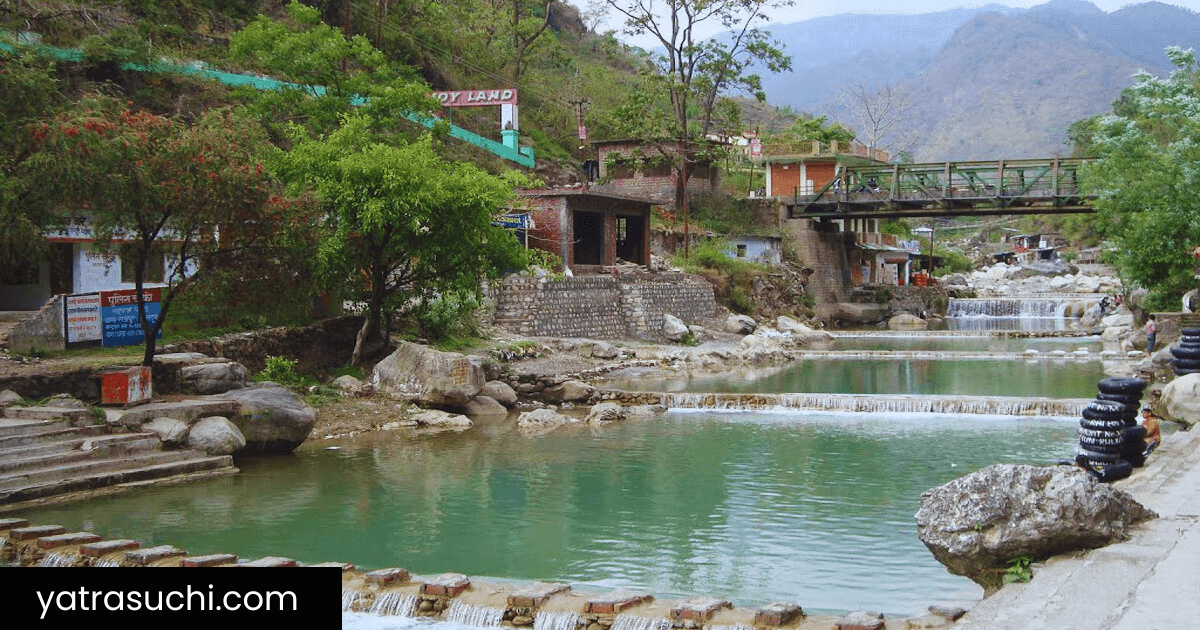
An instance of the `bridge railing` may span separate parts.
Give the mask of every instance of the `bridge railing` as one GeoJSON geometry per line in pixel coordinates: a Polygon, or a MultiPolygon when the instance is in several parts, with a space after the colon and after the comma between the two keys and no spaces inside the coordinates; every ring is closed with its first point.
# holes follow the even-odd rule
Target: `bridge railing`
{"type": "Polygon", "coordinates": [[[949,203],[955,200],[972,201],[994,200],[1003,204],[1022,199],[1052,200],[1077,197],[1081,194],[1077,169],[1086,160],[1077,158],[1052,158],[1047,159],[979,161],[853,166],[845,167],[837,177],[821,189],[804,196],[797,187],[793,194],[793,202],[799,204],[846,202],[852,203],[911,202],[923,201],[949,203]]]}

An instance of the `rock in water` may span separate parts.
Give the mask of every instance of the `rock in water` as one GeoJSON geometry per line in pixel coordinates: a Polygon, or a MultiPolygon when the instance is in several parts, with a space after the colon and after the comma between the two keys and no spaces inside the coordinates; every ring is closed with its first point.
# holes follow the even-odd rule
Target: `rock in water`
{"type": "Polygon", "coordinates": [[[1001,586],[1002,571],[997,571],[1009,560],[1024,554],[1042,558],[1073,550],[1096,548],[1123,539],[1131,527],[1157,515],[1134,500],[1128,493],[1098,482],[1087,472],[1072,466],[1042,467],[999,463],[922,493],[916,517],[919,538],[951,573],[968,577],[990,592],[1001,586]]]}

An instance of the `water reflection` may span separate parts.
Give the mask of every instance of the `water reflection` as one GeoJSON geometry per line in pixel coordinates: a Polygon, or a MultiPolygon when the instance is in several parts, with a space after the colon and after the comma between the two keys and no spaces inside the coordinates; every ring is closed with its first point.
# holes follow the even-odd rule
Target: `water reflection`
{"type": "Polygon", "coordinates": [[[1068,419],[1024,419],[966,416],[885,416],[794,413],[680,413],[597,431],[571,427],[533,438],[520,435],[508,421],[493,421],[463,433],[434,436],[392,432],[315,445],[289,457],[247,460],[242,475],[174,488],[148,489],[97,501],[22,514],[37,522],[77,527],[86,520],[105,536],[134,538],[148,544],[171,543],[195,553],[229,552],[247,558],[281,554],[305,562],[345,560],[366,569],[401,566],[421,575],[449,571],[522,580],[557,579],[583,585],[644,588],[663,596],[705,594],[752,606],[786,599],[816,610],[876,609],[899,614],[919,614],[928,604],[964,602],[980,595],[970,581],[949,575],[916,538],[913,517],[921,491],[997,461],[1043,463],[1070,456],[1076,423],[1068,419]]]}

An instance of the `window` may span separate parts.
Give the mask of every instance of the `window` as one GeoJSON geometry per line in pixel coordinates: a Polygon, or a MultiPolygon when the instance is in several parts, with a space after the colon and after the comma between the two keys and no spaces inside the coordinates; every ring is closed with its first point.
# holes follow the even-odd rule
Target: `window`
{"type": "Polygon", "coordinates": [[[747,244],[739,244],[736,246],[737,250],[737,258],[745,258],[747,255],[747,244]]]}
{"type": "Polygon", "coordinates": [[[11,267],[5,266],[0,268],[0,285],[35,285],[39,284],[40,274],[40,269],[37,264],[19,263],[11,267]]]}
{"type": "MultiPolygon", "coordinates": [[[[164,283],[165,271],[164,256],[159,253],[153,253],[147,258],[144,272],[143,283],[164,283]]],[[[123,249],[120,256],[121,282],[126,283],[135,283],[135,269],[137,265],[137,257],[131,252],[123,249]]]]}

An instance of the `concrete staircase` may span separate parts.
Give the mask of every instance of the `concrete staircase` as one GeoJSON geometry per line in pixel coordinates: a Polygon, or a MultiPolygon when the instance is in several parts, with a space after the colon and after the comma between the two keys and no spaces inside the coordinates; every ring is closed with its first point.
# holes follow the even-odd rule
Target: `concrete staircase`
{"type": "Polygon", "coordinates": [[[211,457],[193,450],[165,450],[157,434],[138,432],[119,433],[104,425],[74,426],[80,423],[64,418],[0,418],[0,506],[71,493],[121,486],[139,485],[154,481],[164,481],[196,475],[229,474],[236,472],[230,456],[211,457]]]}

